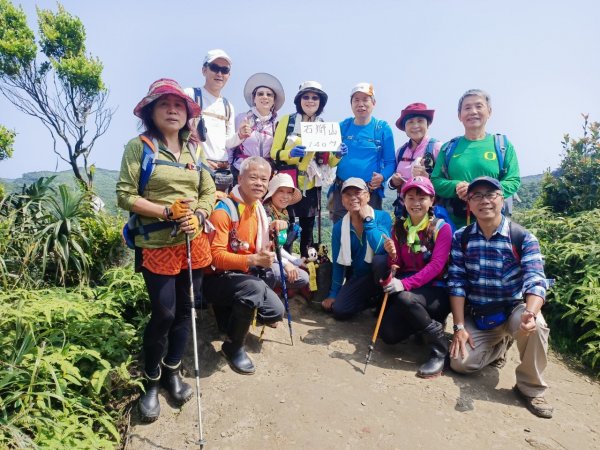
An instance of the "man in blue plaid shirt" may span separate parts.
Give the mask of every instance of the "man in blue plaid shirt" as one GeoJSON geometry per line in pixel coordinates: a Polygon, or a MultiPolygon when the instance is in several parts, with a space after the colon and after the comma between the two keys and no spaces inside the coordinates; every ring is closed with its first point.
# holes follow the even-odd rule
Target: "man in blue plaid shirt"
{"type": "Polygon", "coordinates": [[[544,398],[547,385],[542,377],[547,361],[549,329],[540,311],[545,300],[547,285],[538,241],[530,232],[521,228],[502,215],[503,199],[502,188],[498,180],[490,177],[478,177],[469,184],[467,192],[468,207],[477,220],[474,224],[464,227],[456,232],[453,238],[448,285],[454,324],[454,334],[450,348],[451,368],[460,373],[473,373],[491,364],[497,365],[504,359],[508,347],[515,339],[521,361],[516,370],[516,383],[514,391],[532,413],[542,418],[552,418],[553,409],[544,398]],[[519,232],[523,240],[518,250],[511,240],[519,232]]]}

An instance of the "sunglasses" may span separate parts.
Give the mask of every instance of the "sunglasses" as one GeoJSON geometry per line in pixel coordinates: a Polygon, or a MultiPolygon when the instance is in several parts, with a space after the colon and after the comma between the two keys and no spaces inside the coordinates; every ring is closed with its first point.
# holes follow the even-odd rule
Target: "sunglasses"
{"type": "Polygon", "coordinates": [[[301,98],[306,101],[310,100],[315,101],[320,100],[320,97],[316,95],[303,95],[301,98]]]}
{"type": "Polygon", "coordinates": [[[230,67],[224,66],[219,66],[218,64],[214,63],[210,63],[209,65],[208,63],[208,67],[212,72],[216,73],[220,73],[219,72],[224,75],[226,75],[230,73],[230,67]]]}

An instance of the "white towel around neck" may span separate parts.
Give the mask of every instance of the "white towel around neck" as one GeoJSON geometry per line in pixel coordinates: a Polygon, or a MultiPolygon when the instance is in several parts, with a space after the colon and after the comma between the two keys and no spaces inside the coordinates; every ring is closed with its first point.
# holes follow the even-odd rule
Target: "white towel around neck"
{"type": "MultiPolygon", "coordinates": [[[[255,201],[255,213],[257,216],[257,233],[255,245],[256,252],[258,252],[269,247],[269,221],[265,209],[260,201],[255,201]]],[[[239,190],[239,185],[236,185],[231,192],[237,201],[245,204],[239,190]]],[[[247,205],[247,207],[251,207],[251,205],[247,205]]]]}
{"type": "MultiPolygon", "coordinates": [[[[344,266],[350,266],[352,262],[351,249],[351,238],[350,234],[351,222],[350,213],[348,213],[342,218],[340,250],[337,259],[337,263],[344,266]]],[[[366,250],[364,261],[371,264],[374,253],[365,237],[367,247],[366,250]]],[[[375,216],[373,208],[369,207],[369,215],[374,218],[375,216]]]]}

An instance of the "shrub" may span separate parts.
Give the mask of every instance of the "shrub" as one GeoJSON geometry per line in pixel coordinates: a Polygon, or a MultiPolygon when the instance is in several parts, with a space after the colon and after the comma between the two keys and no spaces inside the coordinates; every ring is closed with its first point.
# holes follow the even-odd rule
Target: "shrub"
{"type": "Polygon", "coordinates": [[[600,373],[596,368],[600,359],[600,244],[596,239],[600,232],[600,209],[580,213],[572,217],[564,217],[550,213],[549,208],[518,214],[516,219],[534,233],[539,240],[545,263],[546,276],[556,280],[555,286],[549,291],[548,301],[543,310],[550,326],[553,346],[558,350],[579,356],[584,364],[600,373]]]}
{"type": "Polygon", "coordinates": [[[583,115],[584,119],[583,132],[583,137],[575,139],[566,134],[562,143],[563,153],[560,168],[553,174],[549,172],[545,174],[542,184],[542,192],[539,205],[549,207],[555,212],[571,214],[600,207],[600,123],[596,122],[588,123],[588,115],[583,115]]]}

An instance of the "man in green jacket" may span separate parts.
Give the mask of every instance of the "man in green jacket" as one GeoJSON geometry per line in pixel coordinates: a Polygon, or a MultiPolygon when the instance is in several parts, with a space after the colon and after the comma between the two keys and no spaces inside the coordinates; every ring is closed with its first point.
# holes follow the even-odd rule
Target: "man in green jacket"
{"type": "Polygon", "coordinates": [[[503,161],[499,161],[494,136],[486,132],[486,124],[492,113],[490,96],[485,91],[477,89],[467,90],[459,100],[458,109],[458,117],[465,129],[464,135],[444,144],[437,159],[431,178],[437,195],[442,199],[441,203],[448,208],[452,219],[457,229],[467,224],[467,189],[470,181],[481,176],[488,176],[499,180],[502,186],[504,194],[507,199],[516,193],[520,185],[520,173],[517,157],[513,146],[507,139],[501,144],[505,147],[503,161]],[[446,168],[446,153],[451,146],[453,147],[451,157],[446,168]]]}

